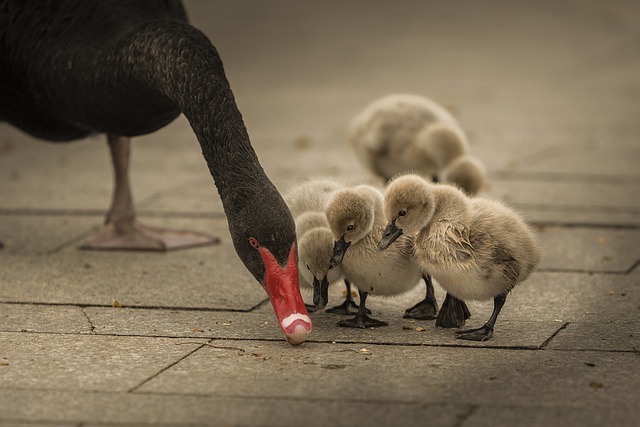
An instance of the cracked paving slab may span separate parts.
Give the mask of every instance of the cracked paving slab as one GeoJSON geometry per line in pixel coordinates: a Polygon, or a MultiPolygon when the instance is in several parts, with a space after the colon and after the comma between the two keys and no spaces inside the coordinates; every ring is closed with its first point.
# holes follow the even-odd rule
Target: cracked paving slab
{"type": "Polygon", "coordinates": [[[282,342],[266,342],[215,340],[212,345],[225,348],[204,347],[141,386],[137,391],[149,393],[169,392],[177,387],[184,393],[202,395],[280,396],[285,397],[303,396],[319,399],[353,399],[360,401],[384,399],[389,390],[393,390],[393,399],[400,401],[422,400],[426,402],[454,401],[459,403],[479,405],[500,402],[505,405],[525,404],[531,406],[605,407],[616,406],[631,408],[636,405],[635,394],[629,392],[640,387],[640,379],[628,374],[637,363],[637,355],[632,353],[581,352],[571,353],[562,351],[400,346],[369,344],[365,347],[360,344],[329,344],[309,343],[282,353],[282,342]],[[602,394],[594,390],[594,381],[603,386],[602,394]],[[313,381],[313,387],[308,387],[309,381],[313,381]]]}
{"type": "Polygon", "coordinates": [[[202,344],[206,340],[133,337],[113,337],[96,335],[20,333],[2,332],[0,336],[0,355],[7,364],[0,366],[0,389],[46,389],[57,390],[112,391],[125,392],[135,387],[185,356],[202,344]]]}

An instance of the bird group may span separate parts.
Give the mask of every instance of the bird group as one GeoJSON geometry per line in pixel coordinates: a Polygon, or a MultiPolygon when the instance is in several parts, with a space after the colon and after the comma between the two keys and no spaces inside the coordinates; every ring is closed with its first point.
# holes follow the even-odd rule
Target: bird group
{"type": "Polygon", "coordinates": [[[349,185],[325,178],[311,179],[293,188],[285,198],[295,219],[298,236],[300,284],[313,288],[315,307],[321,310],[326,305],[329,285],[343,278],[347,286],[347,301],[334,313],[349,314],[351,306],[358,309],[354,318],[340,321],[339,326],[360,328],[386,326],[386,322],[372,318],[366,307],[367,295],[400,295],[414,288],[423,279],[426,286],[425,298],[405,311],[405,317],[420,319],[436,319],[435,325],[444,328],[460,328],[471,315],[465,301],[494,299],[493,314],[481,328],[458,330],[460,339],[483,341],[491,338],[497,318],[509,292],[519,283],[525,280],[540,262],[540,249],[532,231],[520,215],[500,202],[477,195],[485,185],[485,171],[481,162],[470,154],[465,134],[452,116],[443,108],[429,99],[413,95],[391,95],[374,102],[353,119],[347,139],[364,165],[386,183],[386,189],[366,184],[349,185]],[[432,280],[436,281],[447,293],[439,310],[432,280]],[[356,306],[350,298],[351,283],[358,288],[360,304],[356,306]]]}

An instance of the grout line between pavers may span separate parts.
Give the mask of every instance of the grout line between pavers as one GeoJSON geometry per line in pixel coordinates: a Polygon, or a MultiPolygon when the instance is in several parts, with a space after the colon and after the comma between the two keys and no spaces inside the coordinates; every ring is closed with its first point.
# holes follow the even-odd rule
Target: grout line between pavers
{"type": "Polygon", "coordinates": [[[133,393],[142,386],[160,375],[187,358],[213,341],[214,340],[210,339],[205,343],[201,344],[197,347],[180,358],[176,361],[170,364],[159,371],[153,375],[147,378],[141,382],[137,385],[128,390],[127,393],[133,393]]]}
{"type": "MultiPolygon", "coordinates": [[[[255,308],[243,309],[227,309],[203,307],[166,306],[141,306],[123,305],[117,309],[124,308],[124,309],[155,310],[182,311],[195,311],[218,312],[243,313],[248,313],[255,308]]],[[[86,308],[115,308],[110,304],[90,304],[66,303],[23,301],[0,301],[0,304],[29,305],[49,306],[58,307],[60,306],[86,308]]]]}
{"type": "Polygon", "coordinates": [[[85,308],[86,307],[80,307],[80,309],[83,314],[87,320],[89,324],[90,328],[90,334],[95,335],[96,335],[95,327],[92,322],[88,314],[86,313],[85,308]]]}
{"type": "Polygon", "coordinates": [[[637,260],[627,271],[625,274],[631,274],[640,264],[640,260],[637,260]]]}
{"type": "Polygon", "coordinates": [[[567,328],[570,324],[570,322],[566,322],[558,328],[548,339],[544,341],[542,345],[540,347],[541,350],[544,350],[551,341],[563,330],[567,328]]]}

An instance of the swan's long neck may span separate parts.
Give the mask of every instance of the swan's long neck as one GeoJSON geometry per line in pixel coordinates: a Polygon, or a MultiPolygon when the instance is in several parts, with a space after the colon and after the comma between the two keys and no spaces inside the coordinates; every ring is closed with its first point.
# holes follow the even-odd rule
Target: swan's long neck
{"type": "Polygon", "coordinates": [[[265,174],[250,143],[249,137],[223,69],[221,60],[216,50],[204,34],[185,23],[167,21],[151,22],[134,35],[131,41],[132,50],[127,60],[146,81],[162,95],[174,102],[189,121],[197,137],[210,170],[226,208],[230,205],[237,205],[246,197],[261,191],[276,191],[265,174]]]}

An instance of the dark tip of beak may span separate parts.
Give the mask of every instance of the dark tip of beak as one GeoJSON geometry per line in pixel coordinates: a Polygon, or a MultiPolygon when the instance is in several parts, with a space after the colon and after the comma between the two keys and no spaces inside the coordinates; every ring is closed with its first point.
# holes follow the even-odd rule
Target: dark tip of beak
{"type": "Polygon", "coordinates": [[[315,306],[319,309],[323,309],[328,302],[328,287],[329,285],[327,276],[325,275],[322,280],[318,280],[314,275],[313,286],[313,301],[315,306]]]}
{"type": "Polygon", "coordinates": [[[402,229],[397,228],[395,224],[395,219],[388,224],[384,231],[381,239],[378,246],[380,250],[384,250],[388,248],[399,236],[403,234],[402,229]]]}
{"type": "Polygon", "coordinates": [[[351,246],[351,242],[347,243],[344,239],[343,235],[340,240],[335,242],[333,250],[333,255],[330,261],[330,266],[335,267],[341,263],[347,250],[351,246]]]}

